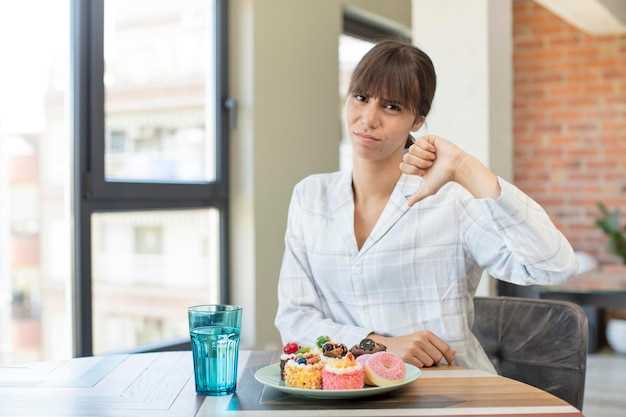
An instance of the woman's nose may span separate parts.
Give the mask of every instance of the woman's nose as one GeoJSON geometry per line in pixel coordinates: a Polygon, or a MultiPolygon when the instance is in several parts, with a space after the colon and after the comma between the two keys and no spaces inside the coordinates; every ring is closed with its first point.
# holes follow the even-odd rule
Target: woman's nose
{"type": "Polygon", "coordinates": [[[364,106],[362,116],[363,120],[368,127],[373,129],[378,127],[380,122],[379,118],[378,107],[374,100],[371,100],[364,106]]]}

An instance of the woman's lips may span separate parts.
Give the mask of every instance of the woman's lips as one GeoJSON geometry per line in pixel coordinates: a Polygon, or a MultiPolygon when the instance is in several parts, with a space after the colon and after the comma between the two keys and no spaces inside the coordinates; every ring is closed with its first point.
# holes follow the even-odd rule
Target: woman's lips
{"type": "Polygon", "coordinates": [[[356,132],[353,132],[354,135],[365,141],[368,141],[377,142],[381,140],[373,136],[356,132]]]}

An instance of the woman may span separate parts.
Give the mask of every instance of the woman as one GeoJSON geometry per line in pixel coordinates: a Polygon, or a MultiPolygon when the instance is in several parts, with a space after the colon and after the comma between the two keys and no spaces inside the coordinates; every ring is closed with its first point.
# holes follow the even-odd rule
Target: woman
{"type": "Polygon", "coordinates": [[[418,367],[433,366],[443,361],[496,372],[471,330],[473,322],[473,296],[484,268],[493,277],[518,284],[555,284],[565,280],[577,270],[573,249],[539,205],[514,186],[495,175],[478,160],[444,138],[429,135],[413,142],[409,132],[419,130],[429,112],[435,91],[436,79],[433,64],[424,52],[413,46],[394,41],[385,41],[376,45],[363,57],[353,73],[346,103],[346,122],[353,146],[353,172],[313,175],[296,184],[290,204],[285,242],[286,246],[278,287],[279,306],[275,322],[284,341],[313,344],[317,336],[324,335],[350,346],[368,336],[418,367]]]}

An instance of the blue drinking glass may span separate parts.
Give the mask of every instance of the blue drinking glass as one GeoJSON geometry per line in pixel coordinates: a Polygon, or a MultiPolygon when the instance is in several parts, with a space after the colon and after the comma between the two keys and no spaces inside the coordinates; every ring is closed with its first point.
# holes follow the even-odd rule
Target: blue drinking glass
{"type": "Polygon", "coordinates": [[[188,318],[193,357],[196,390],[197,394],[215,396],[231,394],[235,392],[236,386],[242,307],[234,305],[202,305],[188,308],[188,318]]]}

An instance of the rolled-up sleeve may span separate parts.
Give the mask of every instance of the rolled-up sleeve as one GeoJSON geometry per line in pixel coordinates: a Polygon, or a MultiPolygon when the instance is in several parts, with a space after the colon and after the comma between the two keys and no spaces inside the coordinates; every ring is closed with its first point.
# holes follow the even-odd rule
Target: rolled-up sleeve
{"type": "Polygon", "coordinates": [[[302,206],[303,182],[294,188],[288,214],[287,230],[285,236],[285,249],[280,272],[278,288],[278,308],[275,320],[275,324],[281,335],[283,343],[292,342],[309,345],[313,345],[318,336],[325,335],[348,346],[356,344],[369,334],[371,330],[356,326],[337,323],[324,315],[321,297],[315,284],[307,254],[304,236],[306,232],[303,219],[304,213],[302,206]]]}
{"type": "Polygon", "coordinates": [[[501,193],[499,197],[478,199],[470,195],[462,200],[463,222],[463,245],[480,267],[486,270],[495,278],[521,285],[539,284],[544,285],[557,284],[563,282],[577,271],[577,260],[570,244],[560,231],[556,228],[543,208],[515,186],[498,177],[501,193]]]}

